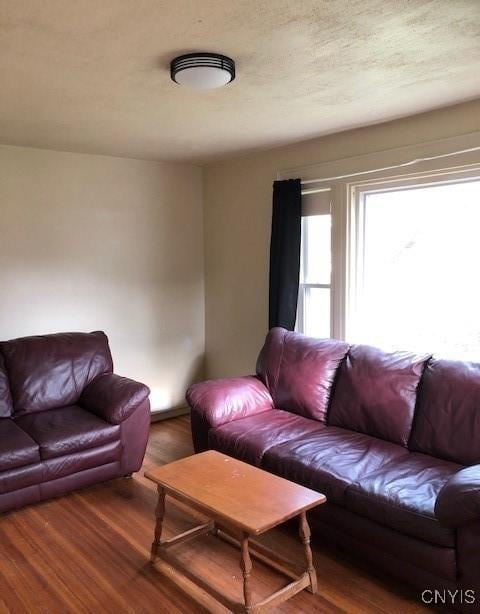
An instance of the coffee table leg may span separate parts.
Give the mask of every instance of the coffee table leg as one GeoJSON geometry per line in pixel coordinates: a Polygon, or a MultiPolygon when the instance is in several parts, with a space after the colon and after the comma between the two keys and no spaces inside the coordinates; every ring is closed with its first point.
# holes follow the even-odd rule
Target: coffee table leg
{"type": "Polygon", "coordinates": [[[299,532],[304,548],[307,569],[310,579],[310,586],[307,590],[312,593],[316,593],[317,589],[317,582],[316,573],[313,564],[313,559],[310,544],[310,538],[311,534],[309,525],[306,516],[306,512],[301,512],[300,519],[299,532]]]}
{"type": "Polygon", "coordinates": [[[158,502],[156,508],[156,522],[154,536],[154,540],[151,547],[151,556],[150,558],[152,562],[155,562],[158,553],[158,549],[161,542],[162,529],[163,521],[165,513],[165,492],[163,488],[159,486],[158,489],[158,502]]]}
{"type": "Polygon", "coordinates": [[[250,575],[252,568],[252,564],[249,551],[249,542],[248,544],[249,535],[244,533],[241,542],[241,556],[240,565],[243,575],[243,587],[245,606],[247,611],[251,608],[252,602],[252,597],[250,583],[250,575]]]}

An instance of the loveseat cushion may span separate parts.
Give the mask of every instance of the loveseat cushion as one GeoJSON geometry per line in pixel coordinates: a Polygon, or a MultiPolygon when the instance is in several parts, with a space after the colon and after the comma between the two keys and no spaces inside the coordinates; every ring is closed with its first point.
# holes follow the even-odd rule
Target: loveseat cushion
{"type": "Polygon", "coordinates": [[[0,420],[0,472],[40,462],[40,456],[38,444],[10,418],[4,418],[0,420]]]}
{"type": "Polygon", "coordinates": [[[43,479],[44,475],[44,469],[42,463],[36,462],[37,463],[27,465],[20,467],[11,468],[0,472],[0,495],[27,488],[40,483],[43,479]]]}
{"type": "Polygon", "coordinates": [[[120,461],[122,453],[122,442],[118,440],[101,446],[66,455],[48,459],[40,462],[40,457],[36,463],[0,471],[0,495],[59,479],[71,475],[120,461]]]}
{"type": "Polygon", "coordinates": [[[357,345],[351,347],[347,356],[340,369],[330,411],[329,424],[363,433],[402,445],[407,446],[412,427],[415,408],[417,388],[426,363],[430,356],[401,352],[387,353],[369,346],[357,345]]]}
{"type": "Polygon", "coordinates": [[[39,444],[41,459],[47,459],[74,453],[83,450],[103,445],[120,438],[120,426],[110,424],[80,407],[75,405],[67,407],[59,408],[51,410],[23,415],[16,419],[17,425],[39,444]]]}
{"type": "Polygon", "coordinates": [[[343,503],[346,490],[351,483],[377,470],[391,460],[409,455],[407,450],[401,446],[348,430],[335,427],[326,427],[318,431],[292,441],[288,441],[269,449],[263,456],[262,467],[285,478],[304,485],[325,494],[328,500],[338,503],[343,503]]]}
{"type": "Polygon", "coordinates": [[[442,360],[433,360],[428,364],[420,387],[416,415],[409,447],[413,450],[451,461],[466,465],[480,464],[480,364],[442,360]]]}
{"type": "Polygon", "coordinates": [[[87,384],[100,374],[112,371],[113,365],[106,335],[101,331],[90,333],[62,333],[20,338],[0,343],[10,384],[15,415],[46,410],[69,405],[76,403],[87,384]]]}
{"type": "Polygon", "coordinates": [[[434,510],[437,497],[442,487],[461,467],[455,464],[417,453],[411,453],[406,456],[399,457],[390,461],[376,471],[356,480],[346,491],[345,506],[352,511],[402,533],[442,546],[455,547],[455,535],[454,531],[441,525],[435,517],[434,510]]]}
{"type": "Polygon", "coordinates": [[[259,466],[265,452],[275,445],[298,438],[326,427],[317,421],[302,417],[285,411],[274,409],[274,410],[228,423],[209,431],[209,447],[250,463],[259,466]]]}
{"type": "Polygon", "coordinates": [[[13,407],[8,378],[4,363],[3,357],[0,353],[0,418],[5,418],[11,416],[13,412],[13,407]]]}
{"type": "Polygon", "coordinates": [[[122,443],[118,440],[110,443],[63,456],[49,459],[42,462],[43,472],[43,477],[42,482],[46,482],[59,479],[69,475],[71,475],[111,463],[120,461],[122,456],[122,443]]]}
{"type": "Polygon", "coordinates": [[[280,328],[273,328],[268,334],[264,346],[261,351],[257,363],[257,373],[270,391],[276,407],[325,423],[332,387],[339,365],[344,358],[349,348],[347,343],[332,339],[319,339],[311,338],[280,328]]]}

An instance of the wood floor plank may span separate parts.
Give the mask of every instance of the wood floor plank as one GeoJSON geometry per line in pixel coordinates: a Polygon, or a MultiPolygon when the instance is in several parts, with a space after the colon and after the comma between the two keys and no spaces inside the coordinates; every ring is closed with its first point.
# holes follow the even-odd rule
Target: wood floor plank
{"type": "MultiPolygon", "coordinates": [[[[131,479],[120,479],[81,490],[61,498],[34,505],[0,516],[0,614],[136,613],[199,614],[209,611],[221,611],[206,596],[202,603],[194,601],[169,578],[168,569],[163,574],[148,562],[153,534],[156,493],[154,485],[143,477],[142,471],[193,454],[188,417],[183,416],[153,424],[143,470],[131,479]]],[[[274,610],[279,613],[346,614],[423,614],[431,610],[418,603],[414,593],[366,566],[352,560],[345,554],[319,544],[313,539],[313,551],[319,586],[317,596],[304,591],[274,610]]],[[[233,597],[241,597],[242,584],[237,549],[209,535],[175,548],[184,564],[216,583],[218,589],[231,592],[233,597]]],[[[165,538],[181,533],[206,520],[203,516],[179,503],[167,499],[165,522],[165,538]]],[[[262,537],[261,541],[296,564],[303,564],[303,551],[297,536],[291,529],[281,527],[262,537]]],[[[260,598],[280,588],[285,579],[255,560],[252,576],[253,593],[260,598]]]]}

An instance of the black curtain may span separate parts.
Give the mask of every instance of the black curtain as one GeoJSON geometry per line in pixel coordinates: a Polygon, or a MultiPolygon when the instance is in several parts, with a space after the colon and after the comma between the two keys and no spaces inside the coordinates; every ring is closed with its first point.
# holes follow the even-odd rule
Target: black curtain
{"type": "Polygon", "coordinates": [[[299,178],[281,181],[275,181],[273,185],[273,203],[270,254],[269,299],[269,328],[280,326],[289,330],[293,330],[295,325],[299,284],[301,232],[301,182],[299,178]]]}

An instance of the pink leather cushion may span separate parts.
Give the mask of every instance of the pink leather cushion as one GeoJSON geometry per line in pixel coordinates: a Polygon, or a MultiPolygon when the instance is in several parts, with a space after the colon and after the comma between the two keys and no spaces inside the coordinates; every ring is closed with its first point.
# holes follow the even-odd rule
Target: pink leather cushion
{"type": "Polygon", "coordinates": [[[413,450],[466,465],[480,464],[480,364],[442,360],[433,360],[426,368],[419,394],[417,410],[409,448],[413,450]]]}
{"type": "Polygon", "coordinates": [[[280,327],[275,327],[270,330],[266,337],[265,342],[258,356],[256,368],[256,372],[273,396],[279,371],[279,366],[284,344],[284,338],[288,331],[280,327]]]}
{"type": "Polygon", "coordinates": [[[112,371],[112,360],[106,335],[101,331],[91,333],[63,333],[26,337],[3,342],[0,345],[8,375],[16,415],[51,409],[76,403],[87,384],[100,374],[112,371]]]}
{"type": "Polygon", "coordinates": [[[461,466],[421,454],[407,453],[407,455],[391,460],[386,459],[377,470],[353,482],[346,491],[345,505],[348,509],[397,531],[425,541],[447,547],[455,547],[455,532],[441,525],[436,517],[434,509],[438,494],[451,476],[461,469],[461,466]]]}
{"type": "Polygon", "coordinates": [[[316,431],[273,446],[264,452],[261,464],[262,467],[285,478],[313,489],[325,494],[329,502],[343,503],[347,488],[354,482],[362,479],[380,468],[392,459],[409,456],[409,452],[403,447],[352,431],[333,427],[322,427],[316,431]]]}
{"type": "Polygon", "coordinates": [[[332,401],[329,424],[353,430],[396,443],[407,446],[412,426],[418,385],[429,356],[425,355],[421,356],[405,352],[387,353],[369,346],[358,345],[352,346],[340,370],[332,401]]]}
{"type": "Polygon", "coordinates": [[[5,418],[11,416],[13,411],[12,401],[11,396],[7,374],[5,369],[3,357],[0,354],[0,418],[5,418]]]}
{"type": "Polygon", "coordinates": [[[269,389],[276,407],[325,423],[332,386],[338,367],[348,351],[348,343],[330,339],[319,339],[311,338],[279,328],[274,328],[269,333],[257,363],[257,372],[269,389]]]}
{"type": "Polygon", "coordinates": [[[274,410],[247,417],[240,420],[236,420],[210,430],[208,434],[209,447],[234,457],[259,466],[263,456],[268,449],[283,442],[292,440],[326,428],[323,424],[292,413],[274,409],[274,410]]]}

